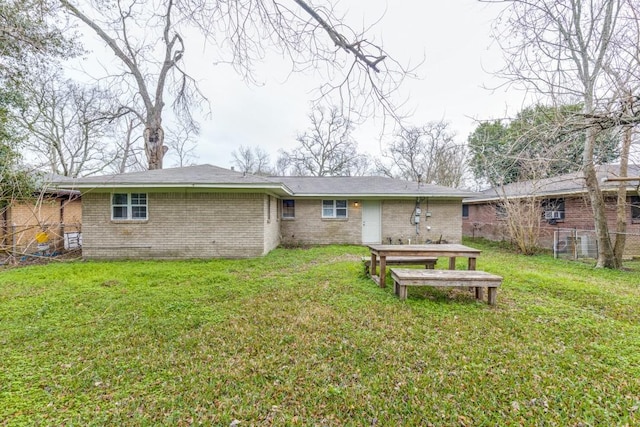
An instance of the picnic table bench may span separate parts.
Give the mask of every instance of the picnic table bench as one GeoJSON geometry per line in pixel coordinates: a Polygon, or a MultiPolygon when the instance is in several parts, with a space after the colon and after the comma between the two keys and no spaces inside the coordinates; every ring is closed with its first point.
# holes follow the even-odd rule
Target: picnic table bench
{"type": "Polygon", "coordinates": [[[488,288],[488,304],[495,305],[497,296],[497,288],[501,285],[503,278],[483,271],[473,270],[433,270],[411,269],[391,268],[391,276],[394,282],[394,292],[401,300],[406,299],[408,287],[413,286],[456,287],[468,287],[475,288],[475,297],[479,300],[483,300],[483,289],[488,288]]]}
{"type": "MultiPolygon", "coordinates": [[[[425,269],[434,269],[438,259],[437,257],[413,256],[387,256],[386,259],[386,265],[425,265],[425,269]]],[[[370,276],[370,271],[371,261],[370,257],[361,257],[364,264],[365,274],[370,276]]]]}

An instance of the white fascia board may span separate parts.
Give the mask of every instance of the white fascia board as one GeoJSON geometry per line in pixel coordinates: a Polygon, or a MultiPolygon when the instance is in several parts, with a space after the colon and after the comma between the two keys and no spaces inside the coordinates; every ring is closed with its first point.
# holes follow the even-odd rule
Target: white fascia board
{"type": "Polygon", "coordinates": [[[404,194],[383,193],[375,194],[368,193],[364,194],[348,193],[350,194],[320,193],[306,193],[302,194],[293,194],[293,197],[302,199],[305,198],[330,198],[334,199],[338,198],[351,199],[399,199],[403,198],[412,199],[418,198],[441,199],[463,199],[466,197],[462,195],[448,195],[404,194]]]}
{"type": "Polygon", "coordinates": [[[281,193],[285,195],[292,195],[292,191],[283,185],[274,185],[254,184],[250,185],[244,184],[179,184],[157,183],[79,183],[67,187],[74,189],[93,190],[133,189],[166,189],[170,190],[175,189],[198,189],[221,190],[248,190],[253,191],[257,190],[272,191],[275,193],[281,193]]]}

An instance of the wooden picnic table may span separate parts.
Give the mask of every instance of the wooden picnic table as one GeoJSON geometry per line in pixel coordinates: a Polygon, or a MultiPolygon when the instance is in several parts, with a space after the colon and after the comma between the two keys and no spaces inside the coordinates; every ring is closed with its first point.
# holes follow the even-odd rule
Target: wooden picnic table
{"type": "Polygon", "coordinates": [[[455,262],[457,257],[464,257],[468,258],[468,270],[476,270],[476,258],[480,255],[481,251],[461,244],[432,244],[410,245],[394,245],[372,244],[368,245],[371,255],[370,272],[372,279],[378,283],[381,288],[386,286],[386,259],[388,256],[423,257],[449,257],[449,270],[455,270],[455,262]],[[378,259],[380,266],[380,272],[377,276],[377,269],[378,259]]]}

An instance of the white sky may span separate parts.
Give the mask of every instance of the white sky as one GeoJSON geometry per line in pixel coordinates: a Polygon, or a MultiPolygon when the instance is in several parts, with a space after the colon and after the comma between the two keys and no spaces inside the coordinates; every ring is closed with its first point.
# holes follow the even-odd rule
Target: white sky
{"type": "MultiPolygon", "coordinates": [[[[418,72],[422,79],[407,81],[402,93],[415,113],[411,119],[413,125],[444,119],[457,134],[457,142],[464,143],[476,124],[473,119],[483,120],[514,115],[522,108],[523,93],[504,89],[490,91],[482,86],[495,87],[499,83],[488,71],[500,68],[501,56],[496,46],[491,47],[490,25],[500,11],[500,6],[482,4],[475,0],[344,0],[341,5],[348,5],[347,18],[356,28],[381,18],[372,34],[382,39],[386,50],[402,63],[417,63],[424,57],[424,62],[418,72]]],[[[279,149],[292,149],[296,144],[295,137],[309,126],[310,99],[321,82],[310,74],[289,76],[277,56],[258,67],[259,86],[247,85],[230,67],[212,64],[200,46],[189,46],[187,70],[199,80],[200,88],[211,102],[212,118],[200,120],[201,133],[197,140],[196,163],[209,163],[223,167],[232,166],[232,152],[241,145],[250,147],[259,146],[270,154],[272,163],[277,159],[279,149]]],[[[356,133],[359,151],[380,155],[379,126],[371,121],[359,127],[356,133]]],[[[164,167],[172,166],[173,160],[168,152],[164,167]]]]}

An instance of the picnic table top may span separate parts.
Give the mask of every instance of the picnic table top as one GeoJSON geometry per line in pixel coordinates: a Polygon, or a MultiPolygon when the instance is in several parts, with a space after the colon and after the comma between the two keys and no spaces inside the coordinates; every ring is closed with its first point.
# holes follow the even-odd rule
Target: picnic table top
{"type": "Polygon", "coordinates": [[[368,247],[372,253],[386,256],[393,255],[407,255],[412,254],[416,255],[457,256],[476,256],[480,254],[481,250],[473,248],[460,244],[426,244],[416,245],[417,244],[408,245],[370,244],[368,247]]]}

